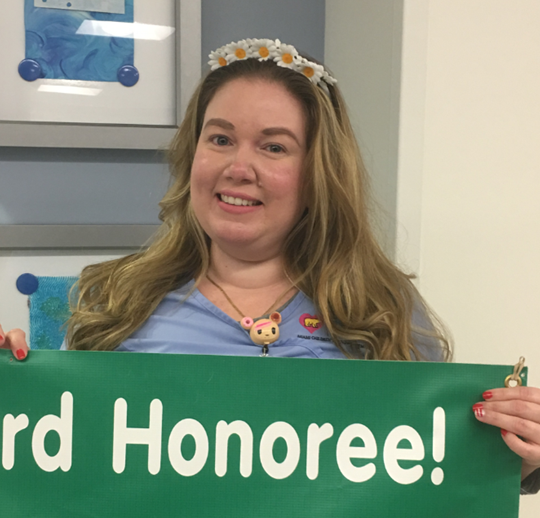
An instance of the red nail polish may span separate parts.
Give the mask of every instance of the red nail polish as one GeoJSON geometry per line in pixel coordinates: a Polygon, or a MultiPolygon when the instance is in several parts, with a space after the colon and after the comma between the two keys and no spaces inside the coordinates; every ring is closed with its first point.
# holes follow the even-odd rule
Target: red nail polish
{"type": "Polygon", "coordinates": [[[483,398],[487,400],[487,399],[491,399],[493,396],[492,392],[491,391],[487,391],[483,393],[483,398]]]}
{"type": "Polygon", "coordinates": [[[483,418],[485,415],[483,404],[479,403],[474,405],[473,406],[472,408],[477,418],[483,418]]]}
{"type": "Polygon", "coordinates": [[[18,349],[15,354],[18,360],[22,360],[25,359],[26,355],[25,351],[21,349],[18,349]]]}
{"type": "Polygon", "coordinates": [[[503,437],[507,435],[508,432],[506,430],[502,429],[501,430],[501,434],[503,437]]]}

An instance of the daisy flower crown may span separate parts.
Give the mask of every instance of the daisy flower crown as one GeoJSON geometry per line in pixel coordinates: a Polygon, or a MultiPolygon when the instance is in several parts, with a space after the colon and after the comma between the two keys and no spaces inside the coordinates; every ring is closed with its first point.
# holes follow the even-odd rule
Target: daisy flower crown
{"type": "Polygon", "coordinates": [[[328,73],[322,65],[312,62],[301,56],[293,46],[282,43],[279,39],[274,40],[268,39],[245,39],[225,45],[209,54],[210,61],[208,62],[212,71],[225,66],[233,62],[253,58],[263,61],[274,61],[279,66],[291,69],[302,74],[310,80],[313,84],[321,86],[325,92],[329,94],[327,84],[333,85],[338,81],[328,73]]]}

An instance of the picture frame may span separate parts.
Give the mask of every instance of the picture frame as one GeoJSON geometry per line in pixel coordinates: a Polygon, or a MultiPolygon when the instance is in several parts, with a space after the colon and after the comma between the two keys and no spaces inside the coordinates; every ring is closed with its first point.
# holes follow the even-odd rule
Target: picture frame
{"type": "MultiPolygon", "coordinates": [[[[148,124],[57,122],[4,120],[0,120],[0,146],[7,147],[95,148],[100,149],[136,149],[151,150],[164,149],[175,134],[185,112],[189,99],[201,76],[201,0],[169,0],[174,8],[175,38],[175,75],[176,87],[172,89],[174,98],[169,101],[174,110],[170,115],[171,124],[160,125],[148,124]]],[[[3,7],[4,24],[16,9],[22,9],[19,2],[3,7]]],[[[3,37],[0,31],[0,48],[10,49],[9,42],[2,41],[3,37]]],[[[9,91],[1,94],[5,102],[9,102],[9,91]]]]}
{"type": "MultiPolygon", "coordinates": [[[[189,99],[201,76],[201,0],[170,0],[174,8],[175,36],[175,76],[176,86],[171,104],[175,107],[171,115],[174,123],[169,125],[91,124],[78,123],[0,120],[0,147],[78,148],[113,149],[164,150],[174,136],[185,112],[189,99]]],[[[84,251],[109,249],[120,250],[135,250],[145,245],[160,225],[69,225],[56,225],[42,224],[28,225],[0,225],[0,254],[14,250],[25,251],[70,250],[84,251]]],[[[3,7],[4,24],[9,17],[11,11],[22,8],[20,4],[3,7]]],[[[0,31],[0,44],[5,50],[10,46],[3,40],[0,31]]],[[[1,99],[8,99],[10,93],[3,90],[1,99]]]]}
{"type": "Polygon", "coordinates": [[[56,251],[65,250],[84,250],[88,251],[103,250],[120,250],[135,251],[144,246],[160,226],[151,224],[146,225],[132,224],[110,225],[82,225],[72,224],[54,225],[46,224],[44,225],[0,225],[0,256],[2,251],[39,251],[52,250],[56,251]]]}

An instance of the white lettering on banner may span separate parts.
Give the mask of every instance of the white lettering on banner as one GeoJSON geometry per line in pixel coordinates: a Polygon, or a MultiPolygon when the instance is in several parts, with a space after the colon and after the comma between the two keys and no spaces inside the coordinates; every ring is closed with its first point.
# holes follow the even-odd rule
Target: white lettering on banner
{"type": "Polygon", "coordinates": [[[314,423],[309,425],[308,429],[307,440],[306,471],[307,477],[311,480],[318,478],[319,468],[319,462],[320,444],[324,441],[333,436],[333,427],[330,423],[326,423],[321,427],[314,423]]]}
{"type": "Polygon", "coordinates": [[[35,461],[42,470],[48,472],[56,471],[59,467],[64,472],[70,471],[72,460],[72,441],[73,419],[73,395],[69,392],[64,392],[61,397],[61,408],[60,417],[53,415],[47,415],[40,419],[35,427],[32,438],[32,449],[35,461]],[[48,455],[45,449],[45,438],[48,433],[54,431],[59,435],[60,441],[60,445],[57,454],[53,456],[48,455]]]}
{"type": "Polygon", "coordinates": [[[215,461],[215,469],[216,475],[222,477],[227,473],[228,457],[228,442],[231,435],[236,434],[240,440],[240,463],[239,467],[242,477],[249,477],[252,472],[253,448],[253,433],[249,425],[243,421],[238,420],[229,424],[224,421],[219,421],[216,428],[215,461]]]}
{"type": "Polygon", "coordinates": [[[120,398],[115,401],[114,410],[113,453],[113,468],[116,473],[121,473],[125,470],[127,444],[148,444],[148,471],[154,475],[159,473],[161,464],[161,446],[162,424],[163,406],[160,400],[154,399],[150,405],[150,423],[149,428],[127,428],[127,403],[125,399],[120,398]]]}
{"type": "Polygon", "coordinates": [[[169,459],[176,472],[183,476],[193,476],[200,472],[204,466],[207,460],[209,451],[209,444],[208,437],[204,428],[201,423],[193,419],[187,418],[177,423],[170,434],[168,448],[169,459]],[[181,445],[183,440],[187,435],[191,435],[195,441],[195,452],[193,456],[190,460],[186,460],[183,456],[181,449],[181,445]]]}
{"type": "Polygon", "coordinates": [[[419,464],[407,469],[402,468],[399,464],[398,460],[410,460],[419,461],[424,459],[425,453],[424,445],[421,437],[415,429],[409,426],[398,426],[392,430],[385,441],[383,457],[386,470],[392,479],[398,483],[404,485],[411,484],[417,481],[422,477],[423,469],[419,464]],[[410,442],[411,448],[399,448],[399,443],[404,440],[410,442]]]}
{"type": "Polygon", "coordinates": [[[300,440],[294,428],[289,424],[285,422],[276,422],[267,427],[261,438],[260,447],[260,461],[266,473],[275,479],[284,479],[291,475],[297,467],[300,456],[300,440]],[[285,459],[280,463],[276,462],[273,455],[273,448],[275,441],[279,438],[285,439],[287,446],[287,454],[285,459]]]}
{"type": "MultiPolygon", "coordinates": [[[[67,473],[72,467],[73,421],[73,395],[67,391],[62,394],[60,402],[60,416],[46,415],[36,422],[32,435],[31,446],[35,462],[42,471],[53,472],[59,469],[67,473]],[[50,432],[55,432],[61,441],[56,455],[49,455],[45,449],[45,439],[50,432]]],[[[125,399],[119,398],[114,403],[112,468],[119,474],[125,472],[127,445],[146,445],[148,449],[148,472],[153,475],[159,474],[161,468],[162,446],[163,404],[159,399],[151,400],[149,411],[149,424],[147,428],[128,428],[128,405],[125,399]]],[[[384,441],[383,458],[385,470],[394,482],[404,485],[413,484],[422,478],[425,468],[419,463],[425,459],[424,441],[416,429],[406,425],[401,425],[392,429],[384,441]],[[402,467],[399,461],[417,461],[413,466],[402,467]]],[[[178,421],[171,431],[168,440],[168,459],[173,469],[181,476],[190,477],[197,475],[206,465],[210,452],[210,442],[205,427],[192,417],[178,421]],[[195,450],[191,459],[186,459],[182,452],[182,442],[188,435],[194,438],[195,450]]],[[[280,421],[269,424],[262,434],[259,445],[260,464],[268,476],[278,480],[285,479],[295,472],[301,456],[301,443],[295,428],[287,422],[280,421]],[[274,445],[280,438],[286,442],[286,457],[279,463],[274,456],[274,445]]],[[[352,459],[374,460],[378,454],[376,438],[365,424],[354,423],[344,427],[335,444],[335,457],[340,473],[351,482],[360,483],[370,480],[377,472],[375,462],[367,462],[362,465],[353,464],[352,459]],[[363,441],[363,446],[353,445],[354,441],[363,441]]],[[[228,473],[229,443],[232,435],[238,436],[240,442],[239,469],[242,478],[251,477],[253,469],[254,439],[252,428],[246,421],[236,420],[229,423],[222,420],[216,424],[215,445],[215,474],[221,478],[228,473]]],[[[30,423],[27,414],[6,414],[3,419],[2,432],[2,468],[11,471],[15,466],[16,446],[20,449],[30,423]]],[[[313,481],[320,476],[320,456],[323,443],[334,436],[334,426],[330,423],[319,424],[312,423],[307,427],[306,446],[306,477],[313,481]]],[[[445,457],[446,421],[444,408],[438,406],[433,413],[432,454],[436,467],[431,469],[431,482],[437,486],[443,483],[444,471],[440,465],[445,457]]],[[[326,458],[330,452],[328,442],[326,458]]]]}
{"type": "Polygon", "coordinates": [[[10,470],[13,468],[15,459],[15,437],[17,433],[27,428],[29,424],[28,417],[24,414],[19,415],[16,419],[12,414],[9,414],[4,417],[3,426],[2,453],[2,464],[5,470],[10,470]]]}
{"type": "MultiPolygon", "coordinates": [[[[433,417],[433,442],[432,451],[434,460],[439,463],[443,461],[445,454],[445,435],[446,426],[445,413],[443,408],[439,407],[435,409],[433,417]]],[[[432,472],[431,477],[433,485],[440,485],[444,479],[444,471],[439,467],[435,467],[432,472]]]]}
{"type": "Polygon", "coordinates": [[[362,459],[374,459],[377,455],[377,446],[375,438],[371,430],[364,425],[360,424],[352,424],[343,430],[338,440],[336,451],[336,457],[339,469],[344,476],[353,482],[365,482],[374,476],[376,472],[376,467],[374,463],[369,463],[361,467],[357,467],[351,463],[351,458],[362,459]],[[360,438],[364,442],[364,446],[351,446],[352,441],[356,438],[360,438]]]}

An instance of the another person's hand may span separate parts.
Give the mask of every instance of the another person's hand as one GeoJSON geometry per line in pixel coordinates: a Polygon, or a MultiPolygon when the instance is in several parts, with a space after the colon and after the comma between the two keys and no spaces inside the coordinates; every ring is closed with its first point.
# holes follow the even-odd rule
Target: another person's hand
{"type": "Polygon", "coordinates": [[[0,325],[0,349],[11,349],[12,352],[15,358],[19,360],[23,360],[27,357],[29,350],[26,340],[26,334],[20,329],[14,329],[5,334],[1,326],[0,325]]]}
{"type": "Polygon", "coordinates": [[[473,410],[477,419],[482,422],[501,428],[501,434],[508,447],[523,459],[522,470],[522,479],[540,467],[540,389],[529,387],[514,387],[488,390],[483,395],[484,401],[473,406],[473,410]]]}

